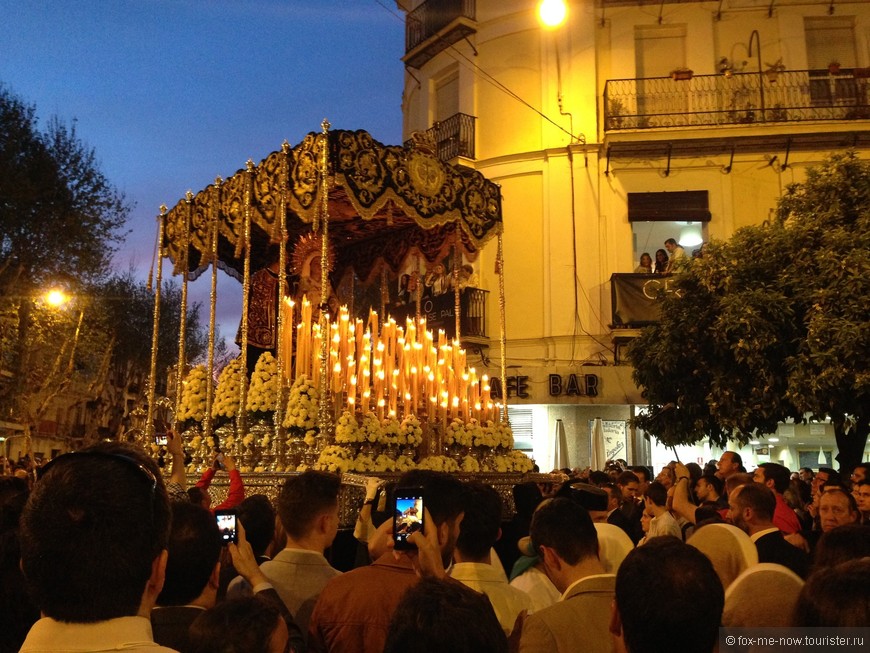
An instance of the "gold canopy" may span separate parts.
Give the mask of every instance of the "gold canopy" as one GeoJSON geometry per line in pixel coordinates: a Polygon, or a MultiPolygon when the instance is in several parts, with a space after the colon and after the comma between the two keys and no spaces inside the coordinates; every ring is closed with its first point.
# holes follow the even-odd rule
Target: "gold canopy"
{"type": "MultiPolygon", "coordinates": [[[[328,208],[330,239],[336,255],[332,276],[338,280],[351,268],[359,281],[367,282],[384,264],[396,275],[408,255],[416,251],[432,263],[454,245],[457,229],[463,248],[472,256],[488,239],[502,231],[500,188],[480,173],[466,167],[443,163],[434,156],[431,145],[417,141],[409,147],[384,146],[365,131],[336,130],[329,132],[329,177],[328,208]]],[[[246,194],[250,197],[251,233],[251,264],[254,269],[267,265],[267,247],[280,241],[279,209],[283,192],[287,209],[286,229],[290,248],[312,229],[312,224],[318,218],[322,188],[317,134],[310,132],[299,145],[274,152],[249,171],[243,169],[219,185],[210,185],[194,195],[190,201],[182,199],[166,214],[163,249],[180,274],[179,263],[187,259],[190,278],[196,278],[211,263],[211,223],[218,219],[218,265],[236,278],[241,278],[244,262],[244,215],[246,194]]]]}

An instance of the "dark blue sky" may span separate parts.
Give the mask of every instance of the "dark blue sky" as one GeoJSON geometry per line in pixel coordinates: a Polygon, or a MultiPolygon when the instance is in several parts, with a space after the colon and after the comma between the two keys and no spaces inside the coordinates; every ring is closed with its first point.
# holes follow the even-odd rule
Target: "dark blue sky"
{"type": "MultiPolygon", "coordinates": [[[[336,129],[365,129],[386,145],[401,142],[404,26],[392,0],[0,0],[0,82],[36,108],[41,121],[55,115],[68,124],[75,119],[78,136],[95,150],[105,175],[135,203],[127,244],[116,257],[117,267],[135,266],[143,276],[148,272],[155,235],[155,218],[162,202],[171,207],[189,189],[197,192],[219,176],[230,176],[250,158],[258,162],[286,140],[295,145],[327,117],[336,129]]],[[[220,309],[230,323],[239,306],[220,309]]]]}

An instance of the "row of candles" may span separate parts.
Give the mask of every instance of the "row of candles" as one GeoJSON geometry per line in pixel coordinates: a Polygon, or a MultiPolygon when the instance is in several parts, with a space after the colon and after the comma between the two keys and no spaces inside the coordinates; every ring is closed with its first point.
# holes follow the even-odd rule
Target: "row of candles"
{"type": "Polygon", "coordinates": [[[423,317],[418,321],[408,317],[403,328],[391,316],[380,324],[377,312],[370,311],[368,320],[350,317],[346,306],[341,306],[336,321],[327,320],[329,363],[327,367],[328,379],[321,379],[320,361],[323,333],[310,301],[303,296],[297,317],[294,312],[297,304],[287,297],[282,304],[282,366],[287,382],[306,374],[318,388],[327,382],[336,401],[336,412],[340,412],[344,401],[349,410],[374,411],[379,418],[392,417],[400,419],[412,414],[443,422],[456,417],[468,422],[472,417],[485,424],[487,420],[501,421],[501,406],[492,401],[488,375],[477,376],[475,368],[467,368],[466,354],[457,341],[448,342],[444,330],[439,330],[437,340],[423,317]]]}

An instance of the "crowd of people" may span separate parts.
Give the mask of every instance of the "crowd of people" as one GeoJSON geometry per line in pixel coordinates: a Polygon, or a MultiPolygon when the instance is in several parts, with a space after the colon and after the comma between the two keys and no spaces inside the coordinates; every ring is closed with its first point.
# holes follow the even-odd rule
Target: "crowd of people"
{"type": "Polygon", "coordinates": [[[248,496],[232,460],[224,456],[193,488],[186,488],[180,438],[171,437],[172,472],[167,481],[151,458],[133,445],[105,442],[46,463],[35,483],[12,477],[0,478],[2,589],[0,652],[104,651],[281,653],[292,651],[376,653],[406,651],[501,652],[588,651],[642,653],[672,649],[707,652],[716,648],[721,627],[867,627],[870,617],[870,463],[857,466],[847,480],[830,467],[793,473],[777,463],[764,463],[748,474],[737,452],[727,452],[706,467],[673,461],[653,478],[649,469],[613,462],[604,470],[559,470],[548,483],[522,482],[513,488],[513,509],[506,521],[504,499],[493,487],[435,471],[412,470],[391,484],[369,478],[354,532],[359,553],[353,567],[342,571],[331,563],[339,527],[339,476],[314,470],[285,478],[274,503],[259,493],[248,496]],[[412,487],[422,496],[422,527],[406,537],[414,548],[398,551],[393,548],[394,495],[412,487]],[[228,472],[231,489],[224,503],[213,507],[208,487],[215,472],[228,472]],[[235,508],[238,536],[223,544],[214,513],[235,508]]]}

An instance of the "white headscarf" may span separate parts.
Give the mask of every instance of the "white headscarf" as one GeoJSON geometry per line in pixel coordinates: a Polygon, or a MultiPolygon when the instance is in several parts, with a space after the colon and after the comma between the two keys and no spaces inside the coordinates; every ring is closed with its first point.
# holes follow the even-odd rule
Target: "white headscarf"
{"type": "Polygon", "coordinates": [[[791,626],[793,612],[804,582],[801,578],[789,569],[781,565],[772,563],[760,563],[748,569],[738,576],[726,590],[722,624],[725,627],[753,628],[791,626]]]}
{"type": "Polygon", "coordinates": [[[616,574],[618,569],[622,562],[634,546],[627,534],[619,527],[609,523],[598,522],[594,524],[598,535],[599,549],[599,558],[607,573],[616,574]]]}
{"type": "Polygon", "coordinates": [[[747,569],[758,564],[758,557],[757,548],[748,535],[738,527],[729,524],[719,523],[705,525],[696,531],[687,542],[702,552],[710,559],[717,574],[722,582],[723,588],[727,589],[736,578],[747,569]]]}

